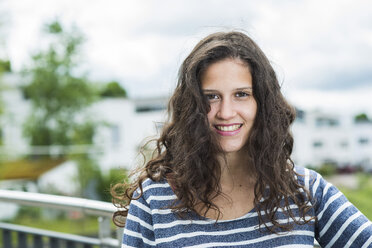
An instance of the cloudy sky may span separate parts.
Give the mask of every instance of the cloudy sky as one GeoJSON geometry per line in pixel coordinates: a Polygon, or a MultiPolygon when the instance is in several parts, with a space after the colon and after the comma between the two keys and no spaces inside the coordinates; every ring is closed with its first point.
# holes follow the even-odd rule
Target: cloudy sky
{"type": "Polygon", "coordinates": [[[301,108],[311,110],[316,108],[352,113],[366,112],[372,114],[372,3],[368,0],[284,0],[280,1],[250,0],[159,0],[146,1],[112,0],[0,0],[1,21],[7,25],[3,32],[6,55],[10,58],[15,70],[19,70],[27,65],[31,53],[41,49],[42,38],[41,31],[42,24],[57,18],[67,26],[73,23],[85,34],[84,54],[87,69],[91,78],[98,80],[116,80],[122,83],[132,97],[141,97],[167,95],[171,93],[175,85],[178,68],[187,54],[202,37],[214,31],[237,29],[246,31],[261,47],[272,62],[283,85],[283,91],[290,102],[301,108]]]}

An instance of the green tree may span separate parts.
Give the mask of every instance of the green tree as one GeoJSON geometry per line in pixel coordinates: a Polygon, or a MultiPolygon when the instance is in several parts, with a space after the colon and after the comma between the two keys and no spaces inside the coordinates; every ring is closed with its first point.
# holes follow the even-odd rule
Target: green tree
{"type": "Polygon", "coordinates": [[[2,93],[3,89],[1,76],[1,71],[0,74],[0,147],[3,143],[3,133],[1,116],[2,116],[4,109],[4,107],[2,99],[2,93]]]}
{"type": "Polygon", "coordinates": [[[127,93],[125,89],[121,87],[119,83],[115,81],[113,81],[106,84],[100,94],[102,98],[103,97],[110,97],[121,98],[125,98],[127,97],[127,93]]]}
{"type": "MultiPolygon", "coordinates": [[[[83,37],[79,30],[75,29],[66,30],[57,20],[45,26],[46,37],[50,39],[50,43],[47,48],[36,53],[32,58],[32,65],[24,71],[31,82],[23,87],[24,94],[30,101],[32,105],[32,111],[24,126],[24,134],[29,140],[30,145],[35,146],[46,146],[59,145],[63,146],[78,145],[88,145],[92,143],[97,124],[94,120],[90,120],[88,116],[84,116],[85,111],[89,105],[99,98],[99,93],[95,86],[83,75],[78,75],[81,56],[80,51],[83,41],[83,37]]],[[[78,174],[77,178],[80,186],[80,195],[84,197],[84,191],[92,177],[92,173],[87,173],[87,171],[94,171],[99,169],[92,158],[87,153],[78,155],[68,155],[70,159],[74,159],[78,164],[78,174]]],[[[46,153],[46,157],[51,156],[46,153]]]]}
{"type": "MultiPolygon", "coordinates": [[[[5,72],[10,72],[11,70],[11,64],[9,60],[0,59],[0,145],[2,145],[2,137],[3,135],[1,117],[4,111],[4,104],[2,100],[3,85],[2,78],[2,74],[5,72]]],[[[2,55],[2,50],[4,49],[4,45],[3,36],[2,38],[0,34],[0,55],[2,55]]],[[[0,28],[2,28],[3,22],[1,17],[0,20],[0,28]]]]}
{"type": "Polygon", "coordinates": [[[112,201],[112,197],[110,193],[110,188],[114,185],[118,183],[129,182],[128,173],[129,172],[125,169],[121,168],[122,169],[112,169],[107,173],[102,175],[97,182],[98,182],[96,186],[97,187],[97,191],[99,194],[99,199],[105,201],[110,202],[112,201]]]}
{"type": "Polygon", "coordinates": [[[369,120],[369,119],[366,113],[361,113],[359,114],[354,117],[354,121],[357,122],[368,122],[369,120]]]}
{"type": "Polygon", "coordinates": [[[11,64],[9,60],[1,60],[0,58],[0,73],[7,72],[11,72],[11,64]]]}
{"type": "Polygon", "coordinates": [[[78,68],[79,56],[79,50],[82,44],[83,38],[79,31],[75,30],[71,31],[65,31],[59,23],[56,21],[46,26],[46,31],[52,39],[51,43],[47,49],[39,52],[33,56],[33,65],[25,72],[31,77],[31,82],[24,87],[24,95],[31,100],[33,110],[26,123],[24,130],[25,135],[29,138],[31,145],[70,145],[74,143],[73,135],[75,129],[79,128],[82,124],[77,120],[77,116],[97,98],[97,92],[90,82],[83,76],[76,76],[76,69],[78,68]]]}
{"type": "MultiPolygon", "coordinates": [[[[2,74],[5,72],[10,72],[11,70],[11,65],[9,60],[1,60],[0,58],[0,125],[1,123],[1,117],[4,111],[4,103],[2,100],[2,93],[4,89],[3,89],[2,74]]],[[[4,144],[2,142],[3,134],[2,130],[2,126],[0,126],[0,145],[4,144]]]]}

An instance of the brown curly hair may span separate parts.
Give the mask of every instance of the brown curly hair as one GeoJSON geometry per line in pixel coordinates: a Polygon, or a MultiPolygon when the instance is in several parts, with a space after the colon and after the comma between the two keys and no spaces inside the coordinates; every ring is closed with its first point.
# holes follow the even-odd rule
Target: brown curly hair
{"type": "Polygon", "coordinates": [[[201,77],[209,65],[221,60],[229,58],[242,60],[249,67],[253,81],[253,95],[257,103],[257,113],[246,144],[244,148],[249,156],[247,163],[252,165],[257,176],[254,190],[255,198],[254,203],[260,222],[271,232],[276,232],[278,227],[290,231],[294,225],[279,223],[276,218],[276,213],[280,207],[297,225],[307,223],[313,218],[305,218],[311,208],[310,199],[310,192],[297,182],[293,163],[290,157],[293,146],[293,138],[290,132],[290,126],[295,118],[295,110],[286,101],[280,91],[280,87],[276,74],[266,56],[252,39],[240,32],[219,32],[210,35],[200,41],[184,61],[179,71],[178,84],[168,106],[170,119],[162,131],[160,138],[156,140],[156,148],[153,158],[141,168],[135,181],[131,185],[118,184],[112,187],[113,203],[125,209],[115,213],[113,219],[117,225],[124,226],[119,218],[127,215],[126,205],[133,199],[133,192],[138,188],[142,191],[142,184],[145,179],[149,178],[155,181],[166,179],[170,182],[178,200],[170,208],[178,210],[188,209],[195,212],[196,204],[202,203],[206,210],[215,209],[220,217],[220,209],[211,201],[221,193],[219,181],[221,174],[221,167],[217,159],[217,154],[221,154],[221,149],[214,134],[210,130],[207,115],[210,109],[209,104],[201,89],[201,77]],[[301,219],[297,220],[289,207],[290,203],[295,203],[299,208],[301,219]],[[266,225],[270,222],[274,225],[266,225]]]}

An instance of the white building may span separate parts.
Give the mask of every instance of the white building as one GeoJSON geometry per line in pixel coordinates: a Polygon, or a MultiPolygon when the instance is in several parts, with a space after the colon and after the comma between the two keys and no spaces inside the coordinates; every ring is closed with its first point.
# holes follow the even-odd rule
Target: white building
{"type": "Polygon", "coordinates": [[[101,166],[108,169],[119,166],[123,166],[129,169],[133,167],[141,145],[150,137],[154,137],[159,134],[160,129],[166,117],[165,107],[167,99],[163,98],[146,99],[146,101],[139,100],[113,99],[108,98],[96,103],[92,107],[99,117],[99,119],[103,120],[108,124],[105,126],[101,126],[95,139],[96,143],[102,144],[101,166]]]}
{"type": "Polygon", "coordinates": [[[292,127],[292,130],[295,142],[293,154],[293,159],[295,163],[304,166],[310,165],[313,166],[318,166],[325,163],[331,163],[341,167],[351,167],[360,166],[366,170],[372,170],[372,122],[355,122],[352,116],[343,116],[339,114],[331,113],[325,113],[318,111],[311,111],[307,112],[299,111],[298,117],[292,127]]]}
{"type": "MultiPolygon", "coordinates": [[[[159,97],[161,98],[141,99],[105,98],[95,103],[86,111],[89,117],[96,121],[101,122],[95,140],[96,145],[102,161],[102,169],[109,169],[115,166],[124,166],[130,169],[133,165],[134,160],[137,155],[139,147],[147,137],[157,135],[166,117],[166,111],[167,97],[159,97]]],[[[22,93],[17,86],[17,82],[14,82],[19,78],[9,75],[5,80],[7,84],[1,98],[5,104],[5,112],[2,118],[3,146],[0,151],[5,156],[18,157],[26,154],[30,152],[30,148],[22,134],[23,125],[27,118],[31,110],[30,102],[24,99],[22,93]]],[[[76,146],[76,151],[83,151],[85,146],[76,146]]],[[[42,146],[41,148],[32,150],[43,152],[42,146]]],[[[45,149],[46,153],[50,150],[45,149]]]]}
{"type": "MultiPolygon", "coordinates": [[[[82,145],[71,147],[71,151],[76,153],[95,152],[98,163],[104,173],[113,168],[124,168],[131,169],[138,163],[139,149],[150,137],[155,137],[159,132],[166,117],[166,111],[167,97],[158,97],[160,98],[142,99],[105,98],[93,104],[86,112],[90,118],[102,123],[97,130],[97,134],[94,139],[94,146],[88,145],[82,145]]],[[[9,74],[4,77],[3,82],[6,82],[1,98],[5,106],[5,112],[1,117],[1,123],[3,146],[0,146],[0,160],[4,161],[16,159],[29,154],[46,154],[51,152],[49,147],[29,147],[27,140],[22,136],[23,129],[23,125],[31,111],[31,106],[29,101],[24,99],[21,91],[17,85],[19,84],[19,77],[9,74]]],[[[66,162],[38,177],[38,185],[45,188],[51,186],[55,187],[66,194],[72,194],[76,187],[73,179],[76,174],[76,163],[70,162],[66,162]]],[[[4,180],[0,182],[0,187],[6,188],[13,187],[12,185],[28,185],[28,183],[18,181],[14,182],[4,180]]],[[[54,150],[58,152],[58,146],[54,150]]]]}

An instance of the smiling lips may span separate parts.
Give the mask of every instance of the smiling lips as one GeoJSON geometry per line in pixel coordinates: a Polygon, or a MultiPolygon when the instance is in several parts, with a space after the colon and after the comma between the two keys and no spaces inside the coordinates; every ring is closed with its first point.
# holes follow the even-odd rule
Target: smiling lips
{"type": "Polygon", "coordinates": [[[215,129],[217,133],[223,136],[232,136],[240,132],[241,128],[243,124],[230,124],[228,125],[214,125],[215,129]]]}

